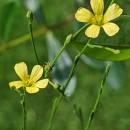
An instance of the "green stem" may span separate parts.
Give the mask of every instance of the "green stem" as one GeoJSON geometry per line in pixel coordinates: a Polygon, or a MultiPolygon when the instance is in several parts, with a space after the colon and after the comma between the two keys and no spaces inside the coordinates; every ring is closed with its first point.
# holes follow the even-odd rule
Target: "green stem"
{"type": "Polygon", "coordinates": [[[34,52],[34,54],[36,58],[37,63],[40,64],[39,61],[37,54],[36,49],[34,42],[33,34],[32,27],[33,15],[34,14],[30,11],[27,12],[27,17],[29,20],[28,24],[28,28],[30,33],[32,45],[34,52]]]}
{"type": "Polygon", "coordinates": [[[73,102],[69,97],[66,97],[66,98],[72,105],[74,109],[74,112],[78,118],[80,122],[81,126],[81,130],[85,129],[84,128],[84,123],[82,111],[81,107],[76,107],[78,106],[74,103],[73,102]]]}
{"type": "MultiPolygon", "coordinates": [[[[49,122],[47,130],[51,130],[52,124],[53,119],[57,109],[59,103],[62,97],[63,93],[65,90],[70,80],[73,75],[76,65],[79,59],[83,53],[86,48],[88,43],[90,42],[91,38],[90,38],[84,47],[81,51],[75,58],[74,64],[73,65],[68,79],[63,89],[63,92],[61,92],[59,98],[56,98],[53,104],[53,108],[49,122]]],[[[55,58],[52,63],[53,66],[56,60],[62,52],[64,49],[65,47],[65,43],[64,45],[59,53],[55,58]]],[[[54,86],[51,82],[48,83],[52,84],[54,86]]]]}
{"type": "Polygon", "coordinates": [[[99,104],[100,99],[102,92],[105,81],[107,76],[109,72],[110,66],[110,64],[108,64],[106,68],[106,71],[102,81],[101,82],[101,83],[98,94],[96,101],[92,110],[89,117],[86,128],[83,130],[89,130],[92,120],[96,111],[99,104]]]}
{"type": "Polygon", "coordinates": [[[29,26],[29,33],[30,31],[32,45],[34,52],[34,54],[36,58],[37,63],[40,64],[39,61],[38,56],[36,51],[36,47],[35,47],[33,35],[32,29],[32,25],[29,21],[28,28],[29,26]]]}
{"type": "Polygon", "coordinates": [[[65,43],[59,52],[54,59],[51,64],[51,67],[52,69],[56,61],[60,55],[64,50],[66,46],[66,45],[65,43]]]}
{"type": "Polygon", "coordinates": [[[59,52],[54,59],[51,64],[51,67],[53,67],[56,61],[60,55],[64,50],[66,46],[67,45],[72,42],[73,39],[74,38],[85,28],[90,24],[87,24],[85,25],[74,34],[72,35],[74,36],[70,35],[68,36],[65,41],[63,46],[59,52]],[[72,37],[73,37],[73,38],[72,38],[72,37]]]}
{"type": "Polygon", "coordinates": [[[60,101],[62,97],[62,94],[60,94],[60,96],[54,100],[53,104],[53,108],[51,114],[49,121],[47,130],[51,130],[52,126],[52,124],[56,111],[60,101]]]}
{"type": "MultiPolygon", "coordinates": [[[[64,92],[70,80],[73,75],[76,65],[79,59],[83,53],[86,48],[88,43],[90,42],[91,38],[90,38],[86,45],[84,47],[81,51],[75,58],[74,64],[73,65],[68,79],[66,84],[65,85],[64,90],[63,88],[64,91],[61,92],[59,97],[55,99],[54,103],[53,104],[53,108],[50,119],[49,121],[47,130],[51,130],[53,118],[54,118],[57,108],[62,97],[64,93],[62,92],[64,92]]],[[[51,65],[51,67],[52,69],[56,61],[60,55],[64,50],[66,46],[67,45],[72,42],[73,38],[74,38],[85,28],[90,24],[87,24],[80,29],[73,35],[70,34],[66,39],[63,46],[52,62],[51,65]]],[[[52,84],[52,86],[54,85],[50,82],[48,83],[52,84]]]]}
{"type": "Polygon", "coordinates": [[[83,29],[84,29],[89,25],[91,24],[89,23],[87,24],[86,24],[76,32],[73,36],[74,39],[83,29]]]}
{"type": "Polygon", "coordinates": [[[22,95],[22,101],[21,101],[23,112],[23,129],[21,130],[26,130],[26,121],[27,115],[25,107],[25,100],[26,92],[25,88],[23,88],[24,92],[22,95]]]}
{"type": "Polygon", "coordinates": [[[76,66],[78,62],[78,61],[87,47],[91,40],[91,38],[90,38],[84,47],[79,54],[75,57],[71,70],[68,78],[64,86],[63,91],[65,91],[66,87],[67,87],[74,73],[76,66]]]}
{"type": "Polygon", "coordinates": [[[76,114],[80,121],[81,126],[81,130],[85,129],[84,128],[84,123],[82,111],[80,107],[79,107],[77,111],[76,109],[76,114]]]}

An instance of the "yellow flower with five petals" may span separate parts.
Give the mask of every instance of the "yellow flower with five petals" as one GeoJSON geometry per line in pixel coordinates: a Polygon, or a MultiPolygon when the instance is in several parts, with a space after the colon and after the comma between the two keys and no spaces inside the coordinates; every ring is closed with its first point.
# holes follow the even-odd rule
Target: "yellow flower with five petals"
{"type": "Polygon", "coordinates": [[[28,74],[28,70],[27,65],[23,62],[19,62],[21,63],[17,63],[14,68],[15,70],[15,71],[19,77],[20,77],[21,81],[14,81],[9,83],[9,85],[11,88],[14,87],[17,89],[19,89],[21,87],[25,87],[26,91],[29,93],[35,93],[39,91],[39,88],[45,88],[48,84],[48,79],[45,79],[37,81],[42,75],[43,73],[43,67],[39,65],[35,65],[33,68],[30,77],[28,74]]]}
{"type": "Polygon", "coordinates": [[[86,8],[80,7],[75,14],[75,17],[78,21],[83,22],[89,23],[93,25],[91,25],[86,29],[85,34],[86,36],[94,38],[98,37],[100,30],[101,26],[102,27],[108,36],[112,36],[116,34],[119,30],[118,24],[117,26],[115,23],[109,22],[114,19],[115,19],[121,15],[123,11],[119,6],[120,5],[115,4],[115,3],[109,6],[105,13],[104,14],[103,16],[104,6],[104,1],[102,0],[91,0],[90,2],[92,9],[94,13],[94,14],[92,13],[88,10],[86,8]]]}

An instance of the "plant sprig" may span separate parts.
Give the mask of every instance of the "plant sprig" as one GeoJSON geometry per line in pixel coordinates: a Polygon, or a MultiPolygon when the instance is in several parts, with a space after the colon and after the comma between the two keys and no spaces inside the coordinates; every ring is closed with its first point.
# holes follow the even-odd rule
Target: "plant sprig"
{"type": "Polygon", "coordinates": [[[34,54],[36,58],[37,63],[40,65],[40,64],[36,50],[36,48],[34,42],[33,33],[32,28],[33,14],[31,11],[28,11],[26,17],[27,17],[29,21],[28,22],[28,28],[30,33],[32,45],[33,46],[34,54]]]}
{"type": "Polygon", "coordinates": [[[92,120],[96,111],[99,104],[99,103],[103,89],[104,84],[107,76],[109,72],[110,66],[110,64],[108,64],[106,68],[104,76],[101,82],[101,83],[98,94],[96,101],[93,108],[91,112],[88,120],[87,125],[84,130],[89,130],[92,120]]]}

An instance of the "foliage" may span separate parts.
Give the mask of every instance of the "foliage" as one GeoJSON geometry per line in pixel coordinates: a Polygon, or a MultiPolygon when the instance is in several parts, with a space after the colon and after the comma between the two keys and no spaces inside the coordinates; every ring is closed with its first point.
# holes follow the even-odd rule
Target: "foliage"
{"type": "MultiPolygon", "coordinates": [[[[73,90],[68,89],[71,100],[64,98],[62,98],[55,114],[53,121],[52,130],[60,129],[69,130],[77,130],[81,129],[79,117],[80,109],[82,110],[82,113],[85,126],[86,124],[90,113],[94,105],[98,92],[99,87],[107,64],[111,63],[110,72],[106,80],[106,84],[102,94],[101,100],[91,125],[91,129],[101,130],[102,129],[109,129],[120,130],[129,129],[130,125],[129,110],[129,78],[130,80],[129,71],[129,60],[123,61],[119,60],[129,59],[129,33],[130,29],[129,24],[129,14],[130,0],[122,1],[124,0],[119,1],[115,0],[115,2],[123,8],[123,16],[122,16],[114,21],[121,27],[119,34],[109,38],[101,31],[100,36],[96,39],[92,39],[92,44],[96,45],[107,46],[113,49],[117,49],[121,50],[121,54],[116,54],[103,48],[89,48],[84,51],[87,56],[81,57],[76,68],[75,77],[71,80],[74,86],[73,90]],[[103,60],[108,60],[115,61],[117,62],[100,61],[103,60]]],[[[30,72],[32,67],[37,64],[33,51],[28,30],[26,14],[27,10],[30,10],[30,6],[28,6],[27,1],[5,0],[0,2],[0,87],[1,85],[0,100],[1,104],[0,109],[0,129],[19,129],[22,121],[22,110],[20,107],[20,103],[21,98],[15,91],[11,91],[8,84],[11,81],[18,78],[13,68],[16,63],[23,61],[27,63],[30,72]]],[[[84,0],[81,2],[73,0],[55,0],[47,1],[49,0],[39,1],[34,1],[34,3],[28,3],[36,8],[32,10],[34,14],[33,27],[33,32],[34,40],[40,64],[43,65],[47,62],[52,60],[63,45],[64,41],[69,34],[74,34],[83,24],[77,22],[74,18],[74,14],[79,6],[90,8],[89,2],[84,0]],[[48,46],[57,44],[50,51],[48,46]],[[55,52],[51,53],[52,50],[58,50],[55,52]]],[[[50,84],[46,88],[33,95],[27,94],[26,99],[27,123],[27,130],[38,130],[47,129],[50,116],[54,101],[57,103],[59,98],[59,94],[50,84]]],[[[52,81],[56,81],[62,85],[64,84],[69,73],[73,62],[72,62],[77,52],[75,48],[79,51],[89,39],[84,34],[84,30],[82,30],[72,43],[68,45],[56,64],[53,72],[49,77],[52,81]],[[62,59],[63,57],[68,59],[68,61],[62,59]]],[[[105,10],[111,1],[109,0],[105,0],[105,10]]]]}

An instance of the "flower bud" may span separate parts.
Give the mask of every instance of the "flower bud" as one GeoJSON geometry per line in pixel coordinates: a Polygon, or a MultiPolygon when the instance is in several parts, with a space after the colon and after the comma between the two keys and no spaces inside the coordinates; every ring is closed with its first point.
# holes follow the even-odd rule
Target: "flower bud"
{"type": "Polygon", "coordinates": [[[67,45],[67,44],[71,43],[73,36],[74,35],[70,34],[66,37],[65,45],[67,45]]]}
{"type": "Polygon", "coordinates": [[[26,15],[27,18],[32,21],[33,19],[33,13],[30,11],[28,11],[26,15]]]}

